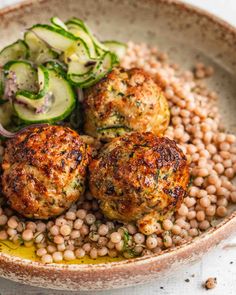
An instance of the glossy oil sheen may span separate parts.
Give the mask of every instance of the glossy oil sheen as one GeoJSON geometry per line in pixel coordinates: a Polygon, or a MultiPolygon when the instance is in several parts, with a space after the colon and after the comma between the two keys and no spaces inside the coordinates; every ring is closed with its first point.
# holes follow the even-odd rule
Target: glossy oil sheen
{"type": "MultiPolygon", "coordinates": [[[[7,241],[0,241],[0,252],[2,252],[6,254],[24,259],[28,259],[32,261],[39,262],[40,262],[40,258],[36,256],[35,251],[37,250],[34,246],[30,247],[26,247],[22,245],[16,245],[11,242],[7,241]]],[[[63,264],[93,264],[106,263],[123,260],[124,259],[120,257],[116,258],[104,257],[100,257],[96,259],[92,259],[87,256],[84,257],[84,258],[72,260],[70,261],[63,261],[63,264]]]]}

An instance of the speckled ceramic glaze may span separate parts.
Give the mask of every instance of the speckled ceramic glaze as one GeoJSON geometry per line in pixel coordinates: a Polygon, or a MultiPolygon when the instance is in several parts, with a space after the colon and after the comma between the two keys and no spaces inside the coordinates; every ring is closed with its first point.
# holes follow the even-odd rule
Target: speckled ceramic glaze
{"type": "MultiPolygon", "coordinates": [[[[0,46],[7,44],[19,37],[20,33],[26,28],[37,22],[46,22],[52,15],[57,15],[63,19],[73,16],[78,16],[87,21],[94,31],[99,33],[103,39],[132,40],[136,42],[144,42],[155,44],[160,48],[168,52],[172,60],[181,64],[185,69],[198,60],[214,65],[216,72],[213,78],[209,80],[209,86],[220,93],[220,105],[223,117],[230,131],[236,132],[236,90],[235,86],[236,72],[236,30],[222,21],[202,11],[175,1],[153,0],[64,0],[41,0],[39,1],[28,1],[4,10],[0,11],[0,46]]],[[[151,281],[175,271],[198,259],[211,248],[227,237],[236,230],[236,211],[231,216],[223,220],[214,228],[191,242],[171,250],[167,251],[160,255],[155,255],[105,264],[87,265],[67,265],[59,264],[44,265],[40,263],[25,260],[0,253],[0,276],[24,283],[42,287],[69,290],[93,290],[119,288],[151,281]]]]}

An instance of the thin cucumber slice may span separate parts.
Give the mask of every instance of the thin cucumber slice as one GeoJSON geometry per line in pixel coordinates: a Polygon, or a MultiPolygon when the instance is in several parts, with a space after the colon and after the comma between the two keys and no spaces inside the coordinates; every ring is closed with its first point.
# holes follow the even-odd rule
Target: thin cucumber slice
{"type": "Polygon", "coordinates": [[[112,55],[110,52],[106,52],[103,57],[93,69],[93,71],[92,72],[85,75],[70,74],[68,75],[71,82],[78,86],[83,86],[88,84],[89,82],[89,85],[94,82],[94,83],[98,80],[112,67],[113,59],[112,55]]]}
{"type": "Polygon", "coordinates": [[[90,82],[92,83],[94,80],[94,76],[90,74],[82,76],[72,75],[68,75],[68,79],[70,82],[72,84],[80,88],[84,88],[83,84],[90,82]]]}
{"type": "Polygon", "coordinates": [[[93,67],[96,66],[97,62],[95,61],[88,62],[84,64],[78,61],[71,61],[68,65],[68,74],[71,75],[82,76],[87,75],[93,72],[93,67]]]}
{"type": "Polygon", "coordinates": [[[93,34],[88,26],[80,19],[76,18],[72,18],[66,23],[72,23],[76,24],[82,28],[91,38],[95,45],[97,54],[101,55],[105,53],[104,52],[108,51],[108,48],[97,39],[93,34]]]}
{"type": "MultiPolygon", "coordinates": [[[[16,100],[15,104],[20,104],[29,109],[31,109],[36,113],[44,107],[45,103],[45,96],[42,97],[37,99],[29,98],[29,93],[27,92],[22,91],[16,94],[16,100]]],[[[49,107],[50,107],[50,105],[46,106],[49,107]]],[[[50,102],[51,104],[51,101],[50,102]]]]}
{"type": "Polygon", "coordinates": [[[3,98],[4,94],[4,81],[5,79],[4,74],[4,70],[0,68],[0,105],[6,102],[6,101],[8,101],[3,98]]]}
{"type": "Polygon", "coordinates": [[[53,26],[57,27],[58,28],[62,29],[66,31],[68,31],[68,28],[67,27],[62,20],[57,17],[52,17],[50,20],[53,26]]]}
{"type": "Polygon", "coordinates": [[[49,48],[48,45],[35,35],[36,34],[31,31],[25,32],[24,39],[29,48],[29,59],[35,63],[36,64],[41,64],[51,59],[54,59],[58,57],[58,54],[49,48]]]}
{"type": "Polygon", "coordinates": [[[102,58],[98,64],[94,69],[94,74],[97,76],[103,75],[112,70],[113,65],[115,60],[116,60],[114,56],[115,55],[110,52],[105,52],[102,58]]]}
{"type": "MultiPolygon", "coordinates": [[[[49,92],[49,74],[48,69],[43,66],[39,66],[38,69],[38,80],[39,90],[38,94],[35,94],[31,92],[23,90],[17,91],[15,101],[16,99],[16,102],[24,105],[28,108],[29,108],[35,111],[36,113],[44,108],[47,102],[46,100],[50,97],[47,95],[49,92]]],[[[49,104],[46,106],[49,107],[49,104]]]]}
{"type": "Polygon", "coordinates": [[[44,95],[48,92],[49,84],[49,73],[47,69],[43,66],[39,66],[38,69],[38,78],[39,92],[40,96],[43,95],[44,95]]]}
{"type": "Polygon", "coordinates": [[[84,88],[91,86],[96,83],[102,78],[112,69],[114,60],[114,55],[110,52],[105,52],[101,60],[99,62],[93,69],[92,73],[87,74],[83,76],[81,76],[73,74],[69,74],[68,77],[69,81],[73,84],[79,87],[84,88]]]}
{"type": "Polygon", "coordinates": [[[104,41],[103,44],[112,52],[116,54],[119,59],[121,59],[125,56],[127,48],[127,45],[124,43],[123,43],[116,41],[104,41]]]}
{"type": "Polygon", "coordinates": [[[86,26],[84,22],[80,19],[75,17],[74,17],[70,19],[66,22],[66,26],[68,23],[74,23],[82,27],[85,32],[89,33],[89,29],[88,26],[86,26]]]}
{"type": "Polygon", "coordinates": [[[37,83],[37,75],[36,71],[29,62],[25,61],[9,61],[4,67],[6,77],[6,81],[8,79],[13,79],[17,86],[17,90],[26,90],[31,92],[35,92],[38,90],[37,83]]]}
{"type": "Polygon", "coordinates": [[[51,123],[64,119],[71,113],[75,106],[76,102],[75,94],[69,82],[67,81],[54,70],[49,70],[49,93],[52,99],[52,103],[51,106],[47,112],[40,113],[36,113],[31,109],[28,108],[21,104],[14,103],[14,108],[16,113],[24,122],[29,123],[42,123],[46,122],[51,123]]]}
{"type": "Polygon", "coordinates": [[[23,40],[19,40],[14,43],[4,48],[0,53],[0,67],[2,67],[8,62],[12,60],[25,59],[27,59],[29,55],[29,50],[27,45],[23,40]]]}
{"type": "Polygon", "coordinates": [[[70,48],[67,49],[64,53],[64,59],[65,63],[69,64],[72,61],[77,61],[83,64],[84,63],[88,63],[86,62],[90,61],[89,53],[89,49],[86,43],[81,38],[77,37],[77,39],[75,43],[74,41],[70,48]]]}
{"type": "Polygon", "coordinates": [[[49,91],[49,73],[47,69],[43,66],[39,66],[38,69],[38,79],[39,91],[36,95],[28,91],[22,90],[17,92],[15,98],[16,102],[21,104],[28,108],[33,110],[37,113],[38,112],[44,108],[49,108],[51,103],[51,101],[45,101],[50,97],[47,95],[49,91]],[[47,102],[47,107],[46,105],[47,102]]]}
{"type": "Polygon", "coordinates": [[[85,44],[86,43],[89,50],[89,57],[92,59],[96,59],[98,58],[98,54],[97,54],[95,45],[91,37],[84,29],[84,28],[77,24],[72,22],[68,22],[67,25],[69,32],[71,32],[73,35],[78,37],[84,40],[85,44]]]}
{"type": "Polygon", "coordinates": [[[79,39],[72,34],[60,28],[55,27],[48,25],[39,24],[34,26],[30,29],[30,30],[35,33],[38,37],[50,46],[55,49],[63,52],[67,50],[72,46],[73,42],[79,39]]]}
{"type": "Polygon", "coordinates": [[[89,54],[89,49],[87,45],[82,39],[78,38],[78,39],[64,54],[65,63],[66,61],[68,64],[68,74],[75,74],[79,76],[82,76],[86,74],[91,73],[93,66],[97,64],[97,61],[93,60],[90,59],[89,54]]]}
{"type": "Polygon", "coordinates": [[[30,103],[27,103],[27,100],[24,100],[23,96],[24,97],[30,100],[38,100],[42,98],[48,93],[49,89],[49,73],[47,69],[43,66],[42,65],[38,67],[38,73],[37,71],[38,80],[37,85],[38,83],[38,90],[39,90],[37,94],[31,92],[26,90],[21,90],[17,91],[16,96],[16,100],[19,102],[26,103],[24,104],[30,105],[30,103]]]}
{"type": "Polygon", "coordinates": [[[94,69],[94,77],[92,81],[87,81],[84,83],[83,84],[83,88],[86,88],[91,86],[95,84],[100,80],[109,72],[112,70],[114,63],[115,60],[116,62],[116,59],[112,53],[110,52],[105,52],[103,57],[99,64],[94,69]]]}
{"type": "Polygon", "coordinates": [[[52,69],[56,71],[59,74],[65,78],[66,76],[67,67],[62,63],[56,60],[52,60],[50,61],[49,61],[45,63],[45,67],[48,69],[52,69]]]}

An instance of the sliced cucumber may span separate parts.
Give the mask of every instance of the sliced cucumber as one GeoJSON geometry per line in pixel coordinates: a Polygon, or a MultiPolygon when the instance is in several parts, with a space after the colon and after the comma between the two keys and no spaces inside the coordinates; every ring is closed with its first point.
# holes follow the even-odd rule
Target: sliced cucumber
{"type": "Polygon", "coordinates": [[[38,69],[38,77],[39,93],[39,97],[43,96],[48,92],[49,84],[49,73],[47,69],[43,66],[39,66],[38,69]]]}
{"type": "Polygon", "coordinates": [[[76,24],[82,28],[85,32],[89,33],[90,30],[81,19],[74,17],[70,19],[66,22],[66,26],[67,25],[70,23],[72,23],[76,24]]]}
{"type": "Polygon", "coordinates": [[[38,86],[38,90],[39,90],[37,94],[31,92],[26,90],[21,90],[17,91],[16,95],[16,99],[18,102],[22,102],[24,104],[30,105],[30,101],[34,100],[38,100],[42,98],[48,93],[49,85],[49,73],[47,69],[43,66],[39,66],[38,69],[38,80],[37,84],[38,86]]]}
{"type": "MultiPolygon", "coordinates": [[[[75,96],[71,84],[84,88],[91,86],[97,82],[102,78],[118,63],[118,59],[123,57],[126,48],[124,44],[114,41],[106,41],[102,43],[97,39],[86,24],[81,20],[77,18],[70,19],[66,24],[57,17],[51,18],[51,25],[41,24],[35,25],[24,34],[24,41],[20,40],[4,48],[0,53],[0,104],[6,105],[10,104],[13,108],[17,119],[26,123],[48,122],[50,123],[62,120],[70,114],[75,106],[75,96]],[[38,73],[33,66],[37,65],[38,73]]],[[[119,133],[123,127],[119,127],[119,133]]]]}
{"type": "Polygon", "coordinates": [[[58,54],[49,48],[45,42],[44,42],[33,33],[34,32],[29,31],[25,33],[24,38],[25,41],[29,48],[29,59],[35,63],[36,64],[41,64],[51,59],[54,59],[58,57],[58,54]]]}
{"type": "Polygon", "coordinates": [[[95,79],[93,78],[95,77],[90,75],[92,74],[89,74],[82,76],[75,75],[71,74],[73,75],[68,75],[68,80],[74,85],[80,88],[85,88],[84,85],[85,85],[90,82],[91,82],[91,85],[95,79]]]}
{"type": "MultiPolygon", "coordinates": [[[[42,98],[35,99],[31,97],[29,99],[29,93],[27,92],[21,91],[19,94],[18,92],[16,96],[16,100],[15,104],[20,104],[29,109],[31,109],[36,113],[45,106],[46,102],[45,96],[41,97],[42,98]]],[[[48,109],[51,105],[51,100],[50,102],[47,106],[48,109]]]]}
{"type": "Polygon", "coordinates": [[[68,75],[74,74],[79,76],[83,76],[87,74],[92,73],[93,67],[97,64],[97,60],[91,60],[89,54],[89,50],[87,44],[81,39],[80,39],[72,45],[64,54],[65,61],[68,63],[68,75]]]}
{"type": "Polygon", "coordinates": [[[125,56],[127,48],[127,45],[124,43],[123,43],[116,41],[104,41],[103,44],[112,52],[116,54],[119,59],[121,59],[125,56]]]}
{"type": "Polygon", "coordinates": [[[83,64],[84,63],[88,63],[86,62],[90,61],[89,53],[89,49],[87,45],[81,38],[77,37],[77,41],[72,44],[64,53],[64,60],[66,64],[68,64],[72,61],[77,61],[83,64]]]}
{"type": "Polygon", "coordinates": [[[67,27],[62,20],[61,20],[57,17],[52,17],[50,20],[53,26],[57,27],[58,28],[62,29],[66,31],[68,31],[68,28],[67,27]]]}
{"type": "Polygon", "coordinates": [[[95,45],[91,37],[85,29],[81,26],[73,22],[69,22],[71,21],[67,22],[67,26],[69,31],[70,32],[75,36],[76,36],[82,39],[86,43],[89,50],[89,57],[92,59],[96,59],[98,58],[98,54],[97,54],[95,45]]]}
{"type": "Polygon", "coordinates": [[[6,102],[7,101],[3,98],[4,94],[4,81],[5,79],[4,74],[4,70],[0,68],[0,105],[6,102]]]}
{"type": "Polygon", "coordinates": [[[4,48],[0,53],[0,67],[2,67],[8,62],[12,60],[24,59],[28,58],[29,54],[29,49],[26,43],[22,40],[19,40],[14,43],[4,48]]]}
{"type": "Polygon", "coordinates": [[[4,68],[6,75],[6,79],[8,79],[12,78],[15,80],[17,87],[18,90],[26,90],[31,92],[35,92],[38,90],[37,83],[37,75],[36,71],[29,62],[25,61],[9,61],[4,67],[4,68]]]}
{"type": "Polygon", "coordinates": [[[28,91],[22,90],[17,92],[15,97],[16,103],[21,104],[28,108],[33,110],[37,113],[43,110],[44,109],[48,109],[51,105],[52,100],[49,100],[49,94],[48,96],[49,90],[49,74],[48,69],[43,66],[39,66],[38,69],[38,80],[39,90],[38,94],[34,94],[28,91]]]}
{"type": "Polygon", "coordinates": [[[42,40],[50,46],[55,49],[61,51],[65,51],[72,46],[73,42],[79,39],[72,34],[60,28],[51,26],[49,25],[38,24],[38,25],[33,26],[30,30],[34,33],[42,40]]]}
{"type": "Polygon", "coordinates": [[[45,63],[45,67],[48,69],[52,69],[56,71],[59,74],[65,78],[66,76],[67,67],[62,63],[56,60],[52,60],[50,61],[49,61],[45,63]]]}
{"type": "Polygon", "coordinates": [[[85,32],[90,36],[95,46],[97,54],[99,55],[103,55],[105,51],[108,51],[108,48],[97,39],[93,34],[88,26],[80,19],[76,18],[72,18],[66,23],[73,23],[81,27],[84,31],[85,32]]]}
{"type": "Polygon", "coordinates": [[[100,80],[102,78],[112,69],[114,61],[114,55],[110,52],[105,52],[102,58],[93,69],[92,72],[82,76],[77,75],[73,74],[68,74],[68,78],[71,82],[73,84],[82,88],[85,88],[90,86],[94,84],[100,80]]]}
{"type": "Polygon", "coordinates": [[[98,62],[95,61],[89,62],[82,64],[81,62],[77,61],[71,61],[68,66],[68,75],[75,74],[77,76],[82,76],[87,75],[93,72],[93,68],[95,67],[98,62]]]}
{"type": "Polygon", "coordinates": [[[15,111],[19,117],[25,122],[30,123],[40,123],[45,122],[52,123],[64,119],[71,113],[75,106],[76,102],[75,94],[70,84],[61,76],[54,70],[48,70],[49,74],[49,93],[52,99],[52,103],[50,109],[43,113],[35,113],[35,111],[31,109],[26,107],[23,105],[16,102],[14,103],[14,107],[15,111]]]}

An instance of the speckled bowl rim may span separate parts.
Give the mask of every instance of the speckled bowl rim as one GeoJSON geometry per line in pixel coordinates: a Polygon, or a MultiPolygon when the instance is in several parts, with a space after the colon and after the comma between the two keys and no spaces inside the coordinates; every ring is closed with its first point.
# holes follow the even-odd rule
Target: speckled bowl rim
{"type": "MultiPolygon", "coordinates": [[[[158,263],[158,261],[171,256],[175,257],[176,256],[181,257],[181,253],[187,253],[191,252],[192,248],[197,249],[204,243],[210,240],[212,240],[211,246],[217,244],[222,240],[232,234],[231,230],[236,229],[236,210],[218,224],[199,236],[188,242],[176,247],[162,251],[160,254],[147,255],[147,256],[124,260],[116,262],[112,262],[93,264],[55,264],[57,263],[46,264],[28,259],[25,259],[0,252],[0,266],[1,262],[14,264],[14,266],[25,267],[35,267],[39,270],[63,270],[80,272],[84,273],[87,269],[90,273],[93,270],[99,271],[107,270],[108,266],[113,268],[112,270],[126,266],[132,267],[132,265],[140,266],[148,264],[150,262],[158,263]]],[[[159,3],[165,3],[176,6],[179,8],[206,18],[210,21],[217,24],[225,29],[232,34],[236,41],[236,28],[227,22],[216,16],[204,10],[192,5],[176,0],[148,0],[148,2],[159,3]]],[[[40,3],[47,2],[47,0],[27,0],[4,8],[0,10],[0,16],[19,10],[26,7],[29,7],[35,3],[40,3]]]]}

